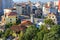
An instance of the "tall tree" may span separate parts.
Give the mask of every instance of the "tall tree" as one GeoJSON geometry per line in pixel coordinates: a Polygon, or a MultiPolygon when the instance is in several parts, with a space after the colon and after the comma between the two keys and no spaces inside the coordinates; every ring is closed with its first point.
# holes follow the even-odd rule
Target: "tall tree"
{"type": "Polygon", "coordinates": [[[35,26],[31,26],[29,27],[28,27],[24,35],[24,40],[33,40],[34,37],[38,31],[38,30],[35,26]]]}

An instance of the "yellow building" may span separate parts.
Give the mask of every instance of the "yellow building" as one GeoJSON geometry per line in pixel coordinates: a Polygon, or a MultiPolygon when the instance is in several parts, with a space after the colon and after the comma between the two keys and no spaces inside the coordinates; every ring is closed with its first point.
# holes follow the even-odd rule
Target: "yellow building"
{"type": "Polygon", "coordinates": [[[2,18],[2,22],[6,24],[11,24],[9,23],[16,24],[17,18],[17,13],[15,12],[11,12],[9,13],[5,13],[4,17],[3,15],[2,18]]]}
{"type": "Polygon", "coordinates": [[[55,14],[54,13],[50,13],[47,15],[47,19],[52,19],[54,23],[58,24],[57,23],[57,19],[55,14]]]}

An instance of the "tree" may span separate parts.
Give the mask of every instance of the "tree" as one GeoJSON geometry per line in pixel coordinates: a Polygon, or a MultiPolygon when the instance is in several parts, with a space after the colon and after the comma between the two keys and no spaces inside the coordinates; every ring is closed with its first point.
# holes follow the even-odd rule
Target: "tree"
{"type": "Polygon", "coordinates": [[[24,34],[22,30],[19,35],[17,36],[19,36],[19,40],[23,40],[23,39],[24,34]]]}
{"type": "Polygon", "coordinates": [[[13,24],[9,23],[11,24],[6,24],[5,27],[6,29],[11,27],[13,24]]]}
{"type": "Polygon", "coordinates": [[[9,36],[13,33],[12,32],[9,28],[7,30],[6,28],[4,35],[3,33],[3,37],[7,38],[9,36]]]}
{"type": "Polygon", "coordinates": [[[52,25],[54,25],[54,21],[53,23],[52,19],[46,19],[44,20],[45,24],[52,25]]]}
{"type": "Polygon", "coordinates": [[[51,28],[49,33],[45,34],[44,39],[45,40],[60,40],[60,26],[58,25],[53,25],[53,27],[51,28]]]}
{"type": "Polygon", "coordinates": [[[45,34],[49,33],[49,31],[45,25],[43,25],[40,27],[40,31],[36,33],[38,34],[36,35],[34,40],[43,40],[45,34]]]}
{"type": "Polygon", "coordinates": [[[38,31],[38,30],[35,26],[32,26],[28,27],[24,35],[24,40],[30,40],[34,39],[34,37],[38,31]]]}
{"type": "Polygon", "coordinates": [[[17,25],[21,23],[21,20],[19,18],[16,23],[17,25]]]}
{"type": "Polygon", "coordinates": [[[5,32],[0,31],[0,39],[4,33],[5,32]]]}

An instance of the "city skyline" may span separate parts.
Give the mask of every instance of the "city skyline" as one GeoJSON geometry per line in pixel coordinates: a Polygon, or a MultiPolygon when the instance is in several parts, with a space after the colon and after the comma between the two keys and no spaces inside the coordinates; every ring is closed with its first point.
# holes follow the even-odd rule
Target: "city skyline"
{"type": "MultiPolygon", "coordinates": [[[[37,0],[39,1],[35,0],[31,0],[29,1],[36,2],[40,1],[43,2],[54,1],[58,1],[56,0],[37,0]]],[[[27,2],[27,0],[12,0],[15,2],[23,2],[21,1],[26,2],[27,2]]]]}

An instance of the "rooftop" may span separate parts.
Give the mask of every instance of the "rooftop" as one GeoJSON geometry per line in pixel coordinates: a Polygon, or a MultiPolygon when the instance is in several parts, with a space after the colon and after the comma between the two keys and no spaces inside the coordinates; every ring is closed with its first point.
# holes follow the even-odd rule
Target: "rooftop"
{"type": "Polygon", "coordinates": [[[13,16],[18,14],[15,12],[11,12],[7,15],[9,16],[13,16]]]}

